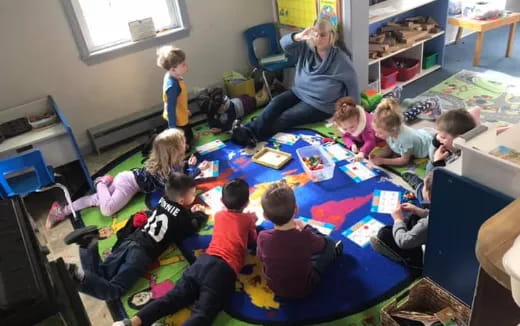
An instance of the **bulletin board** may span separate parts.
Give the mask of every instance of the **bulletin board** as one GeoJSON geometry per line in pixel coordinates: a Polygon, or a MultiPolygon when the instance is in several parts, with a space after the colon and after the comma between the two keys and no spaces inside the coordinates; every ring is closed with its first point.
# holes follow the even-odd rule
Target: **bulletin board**
{"type": "Polygon", "coordinates": [[[280,24],[303,28],[305,28],[313,25],[314,22],[317,18],[317,4],[316,0],[277,0],[277,10],[279,22],[280,24]]]}
{"type": "Polygon", "coordinates": [[[341,0],[276,0],[278,18],[278,22],[281,24],[295,27],[304,28],[312,26],[317,18],[326,18],[330,20],[335,27],[339,29],[341,22],[341,0]]]}

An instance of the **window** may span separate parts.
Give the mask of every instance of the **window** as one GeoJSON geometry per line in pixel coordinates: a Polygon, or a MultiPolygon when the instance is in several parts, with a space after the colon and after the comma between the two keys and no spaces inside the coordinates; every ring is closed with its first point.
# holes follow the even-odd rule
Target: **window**
{"type": "Polygon", "coordinates": [[[82,58],[88,63],[94,63],[118,56],[167,43],[186,36],[188,32],[184,3],[178,0],[62,0],[63,5],[74,35],[82,58]],[[145,19],[152,18],[157,36],[137,41],[132,41],[128,22],[145,19]]]}

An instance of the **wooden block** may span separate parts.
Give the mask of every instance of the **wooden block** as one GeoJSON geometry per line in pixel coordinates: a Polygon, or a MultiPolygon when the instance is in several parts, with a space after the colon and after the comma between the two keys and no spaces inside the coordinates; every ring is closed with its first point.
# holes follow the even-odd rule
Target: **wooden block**
{"type": "Polygon", "coordinates": [[[386,51],[389,47],[389,45],[383,44],[376,44],[370,43],[369,46],[369,51],[373,51],[382,52],[386,51]]]}
{"type": "Polygon", "coordinates": [[[377,34],[379,35],[370,36],[369,39],[369,43],[371,43],[382,44],[385,39],[385,35],[383,34],[377,34]]]}
{"type": "Polygon", "coordinates": [[[428,24],[431,24],[438,25],[436,21],[431,17],[427,17],[426,21],[424,21],[428,24]]]}
{"type": "Polygon", "coordinates": [[[423,16],[418,16],[416,17],[410,17],[405,19],[406,22],[411,22],[422,23],[426,22],[426,18],[423,16]]]}

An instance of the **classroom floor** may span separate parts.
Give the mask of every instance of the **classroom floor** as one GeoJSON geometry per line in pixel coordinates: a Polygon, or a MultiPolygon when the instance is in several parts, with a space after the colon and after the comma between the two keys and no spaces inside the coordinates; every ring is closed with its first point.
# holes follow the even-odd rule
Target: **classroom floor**
{"type": "MultiPolygon", "coordinates": [[[[403,97],[414,97],[434,86],[458,71],[464,69],[479,71],[491,69],[520,77],[520,58],[519,51],[513,51],[514,56],[510,58],[504,58],[505,44],[507,37],[508,29],[503,28],[486,33],[483,53],[480,67],[472,67],[472,61],[476,35],[471,35],[464,39],[460,44],[448,46],[446,50],[445,67],[438,71],[405,88],[403,97]]],[[[51,191],[44,193],[31,195],[26,200],[28,208],[40,228],[39,239],[48,246],[51,252],[48,257],[50,261],[57,257],[63,257],[65,261],[80,263],[76,246],[66,246],[63,242],[63,237],[72,230],[72,224],[67,221],[59,224],[50,231],[46,231],[44,226],[46,215],[52,201],[61,198],[62,194],[58,191],[51,191]]],[[[127,143],[114,146],[100,155],[92,154],[86,157],[87,165],[91,173],[95,173],[104,166],[124,153],[144,142],[145,136],[131,140],[127,143]]],[[[103,326],[112,324],[112,318],[104,302],[84,295],[80,295],[84,304],[92,324],[103,326]]],[[[520,33],[517,33],[515,46],[519,49],[520,33]]],[[[403,185],[402,178],[392,177],[396,183],[403,185]]]]}

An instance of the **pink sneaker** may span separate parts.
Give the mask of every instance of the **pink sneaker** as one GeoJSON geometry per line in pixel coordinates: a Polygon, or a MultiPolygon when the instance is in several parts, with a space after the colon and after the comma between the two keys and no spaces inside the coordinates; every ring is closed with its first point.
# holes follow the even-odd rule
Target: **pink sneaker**
{"type": "Polygon", "coordinates": [[[46,221],[45,226],[48,230],[53,227],[56,223],[65,219],[67,215],[66,215],[64,211],[64,207],[59,204],[58,202],[54,202],[52,205],[47,217],[46,221]]]}
{"type": "Polygon", "coordinates": [[[96,185],[100,182],[104,183],[107,187],[108,186],[113,182],[114,178],[108,174],[97,178],[94,180],[94,184],[96,185]]]}

